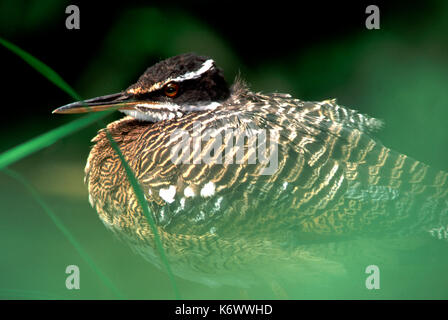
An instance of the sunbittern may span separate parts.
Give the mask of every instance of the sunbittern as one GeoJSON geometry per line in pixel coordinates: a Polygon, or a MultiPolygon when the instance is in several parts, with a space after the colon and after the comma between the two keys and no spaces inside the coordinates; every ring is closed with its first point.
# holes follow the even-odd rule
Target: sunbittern
{"type": "MultiPolygon", "coordinates": [[[[118,145],[142,188],[168,258],[175,273],[182,277],[210,284],[229,283],[240,285],[289,271],[297,274],[307,267],[314,269],[314,265],[335,267],[329,256],[313,249],[328,243],[341,243],[348,239],[417,236],[448,237],[447,174],[385,147],[373,135],[382,125],[381,121],[336,104],[335,99],[318,102],[305,102],[285,94],[264,94],[251,92],[239,78],[230,88],[212,59],[192,54],[182,54],[160,62],[147,69],[137,82],[122,92],[70,104],[57,109],[55,113],[78,113],[116,108],[127,116],[108,125],[107,130],[118,145]]],[[[161,261],[155,248],[153,232],[138,202],[119,157],[112,147],[103,128],[95,138],[85,170],[91,205],[95,208],[105,225],[147,259],[160,267],[161,261]]]]}

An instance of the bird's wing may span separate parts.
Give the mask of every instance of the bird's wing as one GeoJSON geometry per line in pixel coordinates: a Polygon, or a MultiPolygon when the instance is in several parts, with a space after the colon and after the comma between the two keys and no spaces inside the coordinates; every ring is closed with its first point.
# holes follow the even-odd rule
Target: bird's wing
{"type": "MultiPolygon", "coordinates": [[[[441,206],[440,199],[446,198],[446,173],[433,171],[424,164],[384,147],[371,133],[380,126],[378,121],[335,105],[333,101],[317,103],[300,101],[279,96],[274,99],[255,99],[243,109],[236,104],[225,109],[189,115],[173,121],[148,125],[130,119],[120,123],[133,128],[132,135],[123,135],[123,128],[114,130],[122,133],[118,140],[133,139],[136,143],[128,143],[132,148],[123,152],[136,172],[158,224],[175,234],[241,234],[255,232],[269,234],[284,232],[285,228],[301,235],[345,235],[376,230],[380,227],[395,226],[397,221],[409,221],[432,220],[434,227],[440,226],[433,219],[443,219],[431,214],[441,206]],[[251,137],[266,139],[266,146],[277,146],[277,157],[267,162],[259,161],[263,142],[252,148],[257,157],[251,165],[248,151],[251,137]],[[233,157],[228,164],[224,156],[218,161],[216,156],[226,147],[225,130],[232,130],[238,136],[246,136],[242,146],[231,148],[233,157]],[[410,213],[415,211],[417,202],[424,203],[426,215],[415,220],[410,213]],[[198,139],[201,152],[195,150],[195,137],[206,137],[208,128],[214,130],[204,139],[198,139]],[[181,149],[182,130],[186,134],[189,148],[181,149]],[[245,149],[242,163],[238,163],[235,153],[245,149]],[[177,150],[178,162],[173,162],[173,150],[177,150]],[[202,125],[193,134],[195,123],[202,125]],[[203,154],[208,154],[208,162],[204,160],[203,154]],[[261,172],[271,166],[274,170],[261,172]],[[135,127],[142,126],[141,134],[135,127]],[[214,142],[219,146],[214,150],[214,142]]],[[[115,177],[117,186],[126,182],[115,177]]]]}
{"type": "MultiPolygon", "coordinates": [[[[269,126],[278,125],[285,129],[282,132],[285,140],[298,152],[304,154],[305,161],[313,171],[326,166],[342,168],[341,180],[325,179],[334,189],[343,189],[342,193],[335,192],[331,202],[327,202],[325,206],[315,205],[311,207],[311,213],[300,225],[300,232],[309,231],[333,234],[337,233],[346,234],[352,231],[367,233],[380,233],[395,232],[408,233],[420,231],[438,232],[443,227],[446,235],[446,225],[448,218],[448,189],[446,172],[435,170],[420,162],[387,148],[378,140],[372,137],[372,133],[381,127],[381,122],[351,110],[336,105],[334,100],[316,103],[291,101],[287,100],[278,104],[288,109],[270,120],[269,126]]],[[[320,201],[329,195],[328,191],[320,195],[314,191],[313,195],[320,201]]]]}

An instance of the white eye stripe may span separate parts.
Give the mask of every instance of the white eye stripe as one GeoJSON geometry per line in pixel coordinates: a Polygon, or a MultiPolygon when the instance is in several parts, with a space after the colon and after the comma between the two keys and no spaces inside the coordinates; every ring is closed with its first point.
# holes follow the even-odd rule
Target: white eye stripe
{"type": "Polygon", "coordinates": [[[212,69],[213,67],[214,60],[210,59],[206,60],[198,70],[190,72],[188,72],[185,74],[176,78],[172,79],[168,82],[172,81],[177,82],[199,78],[202,74],[212,69]]]}
{"type": "Polygon", "coordinates": [[[149,90],[149,92],[150,92],[161,89],[163,86],[170,82],[181,82],[186,80],[190,80],[199,78],[201,75],[210,70],[213,69],[214,60],[212,59],[207,59],[198,70],[189,72],[175,78],[171,78],[167,80],[162,83],[162,82],[155,83],[149,90]]]}

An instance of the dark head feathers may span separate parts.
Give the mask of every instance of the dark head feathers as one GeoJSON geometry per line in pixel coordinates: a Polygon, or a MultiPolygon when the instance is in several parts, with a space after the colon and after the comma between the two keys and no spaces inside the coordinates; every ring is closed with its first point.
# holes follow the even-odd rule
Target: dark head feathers
{"type": "Polygon", "coordinates": [[[186,53],[169,58],[158,63],[148,68],[138,81],[127,89],[127,92],[135,94],[145,94],[155,92],[163,88],[163,86],[170,82],[175,82],[179,84],[181,91],[178,97],[172,100],[173,102],[180,103],[200,101],[210,101],[221,100],[227,98],[229,94],[229,87],[225,81],[221,70],[217,68],[213,60],[207,57],[197,55],[193,53],[186,53]]]}

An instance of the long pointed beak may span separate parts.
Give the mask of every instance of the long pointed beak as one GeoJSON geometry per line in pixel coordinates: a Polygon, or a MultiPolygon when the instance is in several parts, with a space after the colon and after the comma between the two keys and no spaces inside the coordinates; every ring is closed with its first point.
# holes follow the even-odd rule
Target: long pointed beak
{"type": "Polygon", "coordinates": [[[123,110],[128,109],[133,109],[134,106],[140,102],[134,100],[132,96],[125,92],[119,92],[121,93],[112,94],[98,97],[86,100],[76,102],[65,105],[54,110],[52,113],[65,114],[76,113],[80,113],[95,112],[113,109],[119,109],[123,110]]]}

